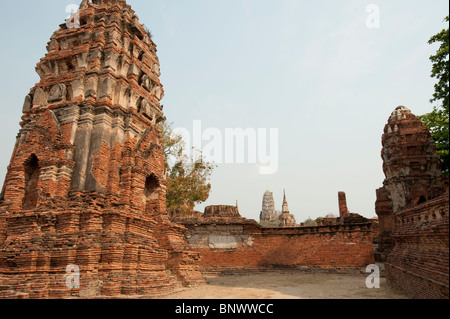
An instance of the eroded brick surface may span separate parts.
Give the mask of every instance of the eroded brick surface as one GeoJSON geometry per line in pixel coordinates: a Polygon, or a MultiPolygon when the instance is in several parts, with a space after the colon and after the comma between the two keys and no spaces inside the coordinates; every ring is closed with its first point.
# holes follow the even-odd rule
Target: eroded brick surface
{"type": "MultiPolygon", "coordinates": [[[[316,270],[321,269],[359,270],[374,262],[373,241],[371,222],[361,216],[355,214],[347,219],[336,218],[336,223],[314,227],[295,227],[263,228],[253,220],[249,220],[239,216],[232,216],[225,210],[222,217],[220,213],[220,206],[215,206],[216,212],[212,217],[206,214],[175,219],[188,229],[186,233],[190,246],[201,255],[200,263],[202,271],[209,272],[240,271],[262,271],[270,269],[316,270]]],[[[211,208],[204,211],[210,212],[211,208]]]]}
{"type": "Polygon", "coordinates": [[[389,283],[413,298],[449,298],[449,202],[448,193],[441,197],[402,211],[395,214],[394,220],[395,226],[392,236],[395,245],[386,262],[386,276],[389,283]]]}
{"type": "Polygon", "coordinates": [[[383,160],[383,169],[385,176],[383,187],[376,191],[377,199],[375,205],[375,209],[380,221],[380,239],[379,254],[385,259],[394,246],[390,235],[394,228],[393,214],[416,205],[440,196],[445,192],[440,165],[440,160],[436,152],[435,144],[428,129],[423,124],[410,110],[403,106],[399,106],[392,113],[384,129],[384,133],[382,137],[382,149],[381,156],[383,160]]]}
{"type": "Polygon", "coordinates": [[[185,228],[170,221],[166,214],[165,198],[166,186],[161,136],[157,123],[164,117],[160,101],[164,94],[159,78],[159,63],[155,45],[131,8],[122,0],[83,1],[80,11],[80,27],[69,28],[63,23],[47,45],[48,53],[37,65],[36,69],[41,78],[25,100],[21,127],[8,169],[0,204],[0,297],[29,298],[66,298],[71,296],[92,297],[128,295],[148,295],[162,292],[181,284],[188,285],[201,284],[204,280],[196,265],[198,255],[191,251],[184,236],[185,228]],[[65,284],[66,266],[76,264],[81,272],[81,288],[69,290],[65,284]]]}
{"type": "Polygon", "coordinates": [[[440,168],[439,157],[429,131],[411,111],[404,107],[398,107],[391,115],[385,128],[382,139],[383,145],[382,155],[383,161],[383,169],[386,176],[383,187],[377,190],[376,211],[379,217],[379,226],[380,236],[377,254],[381,260],[386,260],[386,276],[389,283],[412,298],[449,298],[449,208],[448,179],[444,181],[440,168]]]}

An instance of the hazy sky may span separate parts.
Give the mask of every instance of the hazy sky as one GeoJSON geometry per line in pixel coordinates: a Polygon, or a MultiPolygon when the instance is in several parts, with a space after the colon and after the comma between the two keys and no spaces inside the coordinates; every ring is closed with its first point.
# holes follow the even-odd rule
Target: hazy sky
{"type": "MultiPolygon", "coordinates": [[[[203,129],[215,128],[225,133],[225,128],[277,128],[279,133],[278,172],[271,175],[260,175],[257,164],[220,164],[212,176],[212,192],[209,200],[196,208],[202,211],[206,204],[233,204],[238,200],[241,213],[244,217],[258,219],[264,192],[268,189],[274,192],[276,208],[281,209],[283,189],[285,187],[290,209],[298,221],[338,212],[337,191],[346,191],[349,210],[370,217],[374,216],[375,190],[382,186],[381,135],[390,113],[399,105],[405,105],[418,115],[429,112],[433,106],[429,103],[435,81],[429,77],[431,69],[429,58],[438,48],[427,44],[428,39],[447,26],[442,21],[449,11],[448,2],[443,0],[421,1],[392,0],[388,1],[336,0],[311,1],[289,0],[133,0],[128,0],[140,19],[151,31],[158,48],[165,94],[163,102],[166,117],[177,126],[192,130],[194,120],[201,121],[203,129]],[[377,22],[373,8],[379,9],[379,26],[366,22],[377,22]]],[[[1,96],[0,183],[3,182],[18,130],[24,98],[39,79],[34,69],[36,64],[46,53],[45,47],[52,34],[65,19],[67,5],[82,1],[43,0],[29,1],[2,1],[1,38],[1,67],[0,90],[1,96]]]]}

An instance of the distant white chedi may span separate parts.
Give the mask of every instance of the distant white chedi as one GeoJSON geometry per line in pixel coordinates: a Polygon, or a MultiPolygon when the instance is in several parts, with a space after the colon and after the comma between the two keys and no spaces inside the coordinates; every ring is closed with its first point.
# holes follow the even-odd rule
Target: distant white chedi
{"type": "Polygon", "coordinates": [[[264,195],[263,197],[262,206],[262,210],[260,213],[260,221],[272,221],[278,219],[279,215],[275,208],[275,205],[273,193],[271,191],[267,190],[264,195]]]}

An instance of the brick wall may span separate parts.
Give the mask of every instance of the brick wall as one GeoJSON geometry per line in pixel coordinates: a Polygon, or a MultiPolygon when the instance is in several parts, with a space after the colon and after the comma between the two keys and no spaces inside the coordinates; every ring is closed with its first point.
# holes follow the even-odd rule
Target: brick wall
{"type": "Polygon", "coordinates": [[[312,268],[335,269],[360,269],[374,262],[372,235],[370,228],[370,223],[365,224],[286,228],[263,228],[249,220],[238,222],[221,222],[217,220],[213,222],[195,223],[183,222],[188,229],[186,234],[190,245],[201,257],[200,263],[202,271],[223,271],[281,269],[308,269],[312,268]]]}
{"type": "Polygon", "coordinates": [[[88,209],[81,211],[48,211],[44,213],[29,211],[18,212],[0,220],[0,226],[5,226],[7,236],[5,240],[0,241],[0,298],[63,298],[76,297],[87,298],[105,296],[136,295],[151,295],[169,291],[181,284],[186,285],[204,284],[204,280],[196,264],[197,255],[190,251],[184,236],[185,228],[171,223],[162,216],[150,218],[118,210],[98,210],[88,209]],[[65,281],[67,265],[76,264],[80,271],[80,289],[68,289],[65,281]]]}
{"type": "Polygon", "coordinates": [[[398,212],[394,216],[395,227],[392,236],[394,243],[394,247],[386,262],[386,277],[390,284],[413,298],[449,298],[449,204],[448,193],[443,196],[429,201],[415,207],[398,212]]]}

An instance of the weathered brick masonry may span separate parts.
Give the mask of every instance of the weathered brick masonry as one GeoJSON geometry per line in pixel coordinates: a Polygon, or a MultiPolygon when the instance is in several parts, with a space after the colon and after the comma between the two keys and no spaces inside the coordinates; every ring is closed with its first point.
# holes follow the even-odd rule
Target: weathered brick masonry
{"type": "Polygon", "coordinates": [[[375,205],[375,210],[379,218],[380,232],[380,241],[377,253],[379,260],[385,261],[394,244],[391,235],[394,228],[394,214],[400,211],[440,196],[445,192],[443,182],[439,156],[436,152],[436,147],[429,130],[423,124],[409,109],[403,106],[399,106],[392,112],[385,127],[382,137],[382,147],[381,156],[383,160],[383,169],[385,176],[382,187],[376,191],[377,199],[375,205]]]}
{"type": "Polygon", "coordinates": [[[83,1],[80,8],[79,25],[71,26],[63,23],[47,45],[48,54],[37,64],[36,69],[41,78],[25,99],[21,127],[8,169],[0,201],[0,297],[47,298],[62,298],[73,296],[91,297],[127,295],[149,295],[173,288],[180,283],[187,285],[205,282],[195,263],[199,256],[190,250],[184,236],[185,228],[169,221],[165,205],[166,184],[161,136],[157,124],[164,117],[160,103],[163,96],[156,46],[132,9],[122,0],[83,1]],[[71,264],[77,265],[81,273],[80,289],[68,289],[65,282],[66,267],[71,264]]]}
{"type": "Polygon", "coordinates": [[[377,190],[376,211],[380,219],[380,243],[377,253],[381,260],[386,260],[386,276],[389,283],[413,298],[449,298],[449,209],[448,178],[446,184],[440,169],[439,157],[436,153],[436,148],[429,131],[413,113],[405,107],[399,106],[391,115],[385,128],[382,139],[383,147],[382,153],[383,167],[386,177],[383,187],[377,190]]]}
{"type": "Polygon", "coordinates": [[[336,269],[359,270],[374,262],[374,258],[371,225],[367,222],[352,224],[342,224],[312,227],[270,228],[263,228],[253,220],[236,217],[217,217],[211,218],[207,217],[183,218],[177,220],[189,229],[186,234],[190,245],[201,257],[201,270],[209,272],[266,270],[275,269],[300,269],[305,270],[328,269],[336,269]]]}
{"type": "MultiPolygon", "coordinates": [[[[344,193],[340,194],[340,218],[323,220],[318,227],[261,228],[255,221],[240,217],[237,207],[209,207],[202,216],[169,220],[166,210],[166,178],[161,133],[157,125],[164,117],[160,102],[164,95],[156,47],[149,34],[125,0],[82,0],[78,25],[64,24],[52,36],[47,48],[48,52],[35,67],[41,79],[31,90],[24,101],[22,122],[0,197],[0,298],[45,298],[133,296],[161,293],[179,286],[205,283],[201,271],[243,271],[281,269],[361,269],[374,262],[373,237],[375,230],[369,221],[347,210],[344,193]],[[81,272],[80,288],[68,289],[65,281],[67,265],[77,264],[81,272]]],[[[383,187],[377,190],[376,211],[379,217],[379,256],[383,261],[387,255],[386,276],[389,282],[413,297],[448,298],[449,280],[449,204],[439,167],[439,159],[429,132],[407,108],[398,107],[388,120],[382,140],[383,169],[386,176],[383,187]]]]}
{"type": "Polygon", "coordinates": [[[395,226],[392,236],[395,245],[385,264],[387,280],[393,286],[404,292],[412,298],[449,298],[449,202],[448,193],[443,196],[395,214],[394,219],[395,226]]]}

